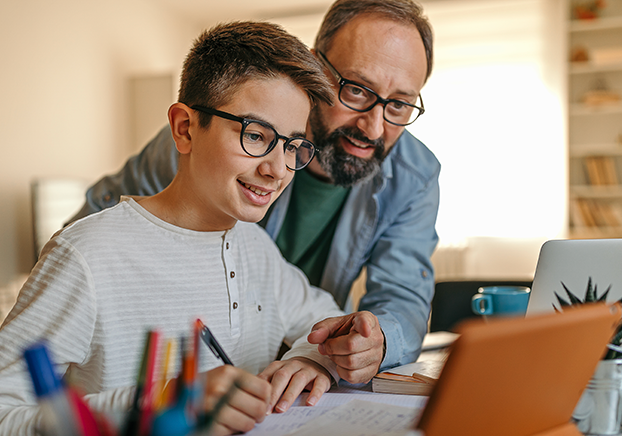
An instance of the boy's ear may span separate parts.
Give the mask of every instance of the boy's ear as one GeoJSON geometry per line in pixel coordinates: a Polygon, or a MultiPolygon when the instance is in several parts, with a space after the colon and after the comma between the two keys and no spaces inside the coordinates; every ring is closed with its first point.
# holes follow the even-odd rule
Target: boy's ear
{"type": "Polygon", "coordinates": [[[188,154],[192,148],[192,140],[190,132],[190,121],[195,114],[193,112],[188,106],[182,103],[175,103],[168,109],[168,117],[172,135],[179,153],[184,154],[188,154]]]}

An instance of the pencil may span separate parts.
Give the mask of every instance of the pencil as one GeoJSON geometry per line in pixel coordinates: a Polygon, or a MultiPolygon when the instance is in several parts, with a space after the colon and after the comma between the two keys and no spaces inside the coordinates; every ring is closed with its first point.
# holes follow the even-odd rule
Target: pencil
{"type": "Polygon", "coordinates": [[[147,332],[141,362],[138,375],[135,393],[131,409],[128,413],[122,434],[124,436],[133,436],[137,434],[139,428],[140,408],[140,402],[142,395],[146,373],[147,363],[149,356],[149,345],[151,338],[151,332],[147,332]]]}
{"type": "Polygon", "coordinates": [[[167,397],[166,389],[165,389],[169,378],[169,374],[171,370],[171,362],[175,361],[175,339],[167,339],[165,347],[163,349],[162,366],[160,374],[160,380],[157,389],[158,396],[157,396],[154,407],[156,411],[160,411],[165,408],[171,405],[170,398],[167,397]]]}
{"type": "Polygon", "coordinates": [[[143,388],[143,398],[141,408],[139,426],[139,436],[148,436],[151,432],[151,426],[153,418],[154,394],[155,394],[154,385],[156,359],[160,337],[160,334],[157,330],[149,331],[149,343],[143,388]]]}

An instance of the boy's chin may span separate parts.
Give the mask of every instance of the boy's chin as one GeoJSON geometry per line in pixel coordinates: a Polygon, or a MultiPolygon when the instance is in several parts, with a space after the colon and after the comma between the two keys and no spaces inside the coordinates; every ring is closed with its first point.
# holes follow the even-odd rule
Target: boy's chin
{"type": "Polygon", "coordinates": [[[264,206],[259,207],[257,206],[255,210],[238,217],[238,221],[253,223],[257,223],[263,220],[273,202],[271,202],[264,206]]]}

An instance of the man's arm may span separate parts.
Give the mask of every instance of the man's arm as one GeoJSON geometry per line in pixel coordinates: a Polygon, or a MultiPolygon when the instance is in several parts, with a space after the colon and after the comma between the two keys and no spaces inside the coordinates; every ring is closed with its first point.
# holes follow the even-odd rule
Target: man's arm
{"type": "Polygon", "coordinates": [[[386,353],[380,370],[415,361],[421,351],[421,343],[426,332],[432,298],[434,293],[434,282],[433,267],[430,259],[438,241],[435,226],[439,201],[438,170],[429,181],[414,193],[390,225],[382,230],[366,263],[367,272],[366,293],[360,301],[359,310],[368,310],[376,315],[386,339],[386,353]]]}
{"type": "Polygon", "coordinates": [[[130,158],[119,172],[113,175],[105,176],[88,189],[86,196],[86,201],[82,208],[70,221],[71,222],[117,204],[121,195],[135,195],[148,196],[156,194],[168,186],[173,179],[177,171],[178,161],[178,154],[168,124],[153,138],[139,154],[130,158]]]}

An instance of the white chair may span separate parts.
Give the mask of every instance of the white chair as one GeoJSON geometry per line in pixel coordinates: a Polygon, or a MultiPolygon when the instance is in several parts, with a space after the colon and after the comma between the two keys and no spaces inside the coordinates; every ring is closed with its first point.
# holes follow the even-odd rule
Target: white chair
{"type": "Polygon", "coordinates": [[[41,250],[54,233],[61,229],[66,221],[78,212],[85,200],[85,194],[89,184],[86,180],[73,178],[50,178],[35,178],[31,183],[31,197],[35,259],[37,259],[41,250]]]}

